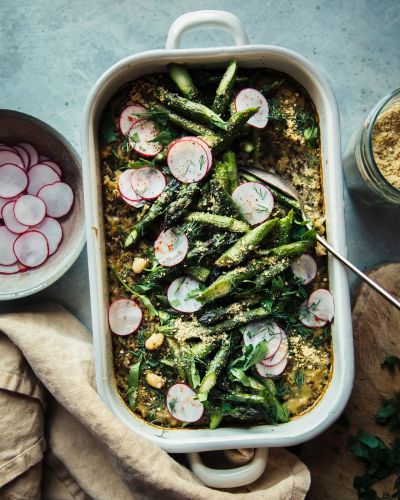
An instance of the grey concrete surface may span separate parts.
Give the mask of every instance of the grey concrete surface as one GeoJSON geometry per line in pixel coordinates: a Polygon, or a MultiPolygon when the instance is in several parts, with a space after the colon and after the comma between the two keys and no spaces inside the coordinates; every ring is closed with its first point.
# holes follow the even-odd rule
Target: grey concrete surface
{"type": "MultiPolygon", "coordinates": [[[[220,9],[230,11],[240,17],[249,35],[250,43],[275,44],[295,50],[308,58],[325,72],[337,97],[341,116],[343,149],[351,132],[360,125],[367,113],[379,99],[400,86],[400,5],[398,0],[337,0],[307,0],[303,2],[260,0],[229,0],[197,2],[193,0],[148,1],[126,0],[0,0],[0,107],[24,111],[49,123],[66,136],[79,151],[83,108],[89,90],[102,73],[116,61],[132,53],[163,47],[169,27],[174,19],[185,12],[201,9],[220,9]]],[[[365,207],[351,199],[346,191],[346,217],[349,257],[363,269],[387,261],[400,260],[399,212],[365,207]]],[[[33,299],[48,298],[61,302],[90,327],[90,313],[86,250],[63,278],[33,299]]],[[[184,39],[187,46],[227,45],[230,37],[214,30],[194,33],[184,39]]],[[[8,310],[13,304],[2,303],[0,310],[8,310]]]]}

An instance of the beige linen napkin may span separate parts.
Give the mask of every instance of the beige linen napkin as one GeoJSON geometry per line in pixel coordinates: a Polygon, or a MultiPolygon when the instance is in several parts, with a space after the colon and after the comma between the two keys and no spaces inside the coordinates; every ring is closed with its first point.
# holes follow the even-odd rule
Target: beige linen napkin
{"type": "Polygon", "coordinates": [[[304,498],[310,484],[309,472],[303,463],[289,452],[281,449],[272,449],[265,474],[253,484],[230,492],[217,491],[206,487],[186,468],[160,449],[126,427],[103,403],[95,390],[91,334],[69,313],[57,304],[36,305],[24,312],[0,315],[0,408],[0,498],[21,499],[27,500],[41,498],[54,500],[95,498],[107,500],[161,498],[166,499],[223,499],[234,498],[283,500],[304,498]]]}

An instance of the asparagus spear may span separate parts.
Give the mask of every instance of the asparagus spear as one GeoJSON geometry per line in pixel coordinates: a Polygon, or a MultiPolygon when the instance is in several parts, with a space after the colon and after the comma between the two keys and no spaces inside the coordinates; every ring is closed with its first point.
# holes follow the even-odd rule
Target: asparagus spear
{"type": "Polygon", "coordinates": [[[288,213],[287,216],[279,220],[279,229],[278,244],[279,246],[288,244],[290,240],[290,233],[293,223],[294,213],[292,208],[288,213]]]}
{"type": "Polygon", "coordinates": [[[262,395],[258,394],[252,394],[237,392],[232,392],[223,397],[224,399],[241,403],[259,405],[264,407],[266,411],[265,417],[267,417],[270,423],[287,422],[289,419],[288,413],[286,407],[281,404],[267,389],[262,395]]]}
{"type": "Polygon", "coordinates": [[[313,246],[313,242],[306,240],[304,241],[299,241],[280,246],[270,249],[262,249],[258,251],[258,255],[270,255],[281,258],[297,256],[302,254],[306,252],[309,248],[313,246]]]}
{"type": "Polygon", "coordinates": [[[229,63],[227,68],[222,78],[216,91],[214,102],[212,106],[213,111],[221,116],[223,116],[227,109],[229,105],[234,84],[235,84],[237,69],[237,61],[233,61],[229,63]]]}
{"type": "Polygon", "coordinates": [[[205,358],[214,351],[220,342],[220,340],[218,337],[214,337],[214,338],[194,344],[191,348],[192,355],[197,359],[201,360],[205,358]]]}
{"type": "Polygon", "coordinates": [[[198,317],[198,321],[202,324],[207,326],[215,324],[224,320],[233,315],[238,314],[248,309],[252,306],[258,305],[260,301],[260,297],[254,297],[240,302],[235,302],[226,306],[221,306],[213,307],[207,310],[198,317]]]}
{"type": "Polygon", "coordinates": [[[197,103],[173,93],[163,88],[158,88],[155,93],[156,96],[160,102],[185,115],[189,118],[222,130],[226,130],[228,124],[209,108],[203,104],[197,103]]]}
{"type": "Polygon", "coordinates": [[[167,342],[172,352],[175,363],[176,368],[178,372],[179,376],[182,381],[188,381],[188,364],[187,359],[188,361],[187,353],[180,352],[185,348],[179,345],[173,338],[167,337],[167,342]]]}
{"type": "Polygon", "coordinates": [[[186,274],[200,282],[203,283],[207,280],[211,272],[210,269],[208,269],[202,266],[186,266],[185,269],[186,274]]]}
{"type": "Polygon", "coordinates": [[[196,183],[192,183],[186,186],[182,186],[176,200],[171,203],[168,207],[165,213],[164,227],[167,229],[175,225],[185,214],[189,207],[193,202],[196,197],[200,191],[200,186],[196,183]]]}
{"type": "Polygon", "coordinates": [[[194,84],[192,79],[186,67],[182,65],[174,63],[169,63],[167,67],[170,76],[184,97],[193,101],[198,102],[200,101],[200,95],[197,89],[194,84]]]}
{"type": "Polygon", "coordinates": [[[164,112],[172,124],[183,129],[192,134],[198,136],[206,137],[209,139],[206,141],[210,144],[208,140],[218,142],[213,131],[202,125],[179,115],[175,113],[168,108],[160,104],[153,104],[152,109],[164,112]]]}
{"type": "Polygon", "coordinates": [[[225,189],[228,194],[229,190],[229,181],[227,167],[225,162],[219,162],[215,165],[214,170],[213,178],[216,180],[215,181],[219,183],[221,187],[225,189]]]}
{"type": "Polygon", "coordinates": [[[187,255],[187,259],[197,259],[199,260],[205,256],[214,257],[220,254],[226,248],[234,242],[237,238],[237,233],[216,233],[208,240],[204,242],[202,241],[196,241],[193,248],[189,251],[187,255]]]}
{"type": "Polygon", "coordinates": [[[249,231],[249,226],[245,223],[231,217],[203,212],[191,212],[186,216],[185,220],[192,222],[197,222],[201,224],[207,225],[226,230],[227,231],[241,233],[249,231]]]}
{"type": "Polygon", "coordinates": [[[216,143],[213,148],[217,153],[230,145],[235,138],[241,133],[248,120],[257,112],[259,108],[247,108],[249,109],[238,112],[235,112],[227,122],[226,125],[226,132],[216,143]]]}
{"type": "Polygon", "coordinates": [[[238,173],[235,153],[231,151],[227,151],[224,155],[224,161],[225,163],[228,181],[228,188],[227,190],[230,195],[235,190],[238,185],[238,173]]]}
{"type": "Polygon", "coordinates": [[[213,213],[223,213],[234,217],[245,222],[244,218],[234,203],[232,197],[228,193],[223,187],[217,179],[212,179],[209,183],[209,191],[211,199],[210,202],[206,199],[207,205],[206,203],[207,208],[210,208],[213,213]]]}
{"type": "Polygon", "coordinates": [[[205,375],[197,391],[197,399],[200,401],[205,401],[208,399],[208,395],[211,390],[215,385],[217,381],[218,376],[222,370],[226,363],[231,350],[232,340],[232,336],[223,341],[220,349],[215,356],[211,362],[205,375]]]}
{"type": "Polygon", "coordinates": [[[209,327],[209,334],[216,335],[227,332],[244,325],[250,322],[266,318],[270,315],[270,312],[260,306],[259,308],[246,311],[244,311],[230,319],[228,319],[220,323],[218,323],[209,327]]]}
{"type": "Polygon", "coordinates": [[[153,204],[146,214],[133,228],[128,235],[123,246],[128,247],[139,240],[143,235],[145,230],[148,226],[151,223],[164,213],[165,210],[173,200],[179,188],[179,184],[176,180],[172,180],[167,186],[157,200],[153,204]]]}
{"type": "MultiPolygon", "coordinates": [[[[284,271],[289,268],[291,264],[293,259],[288,258],[277,262],[273,264],[267,269],[263,271],[256,277],[255,282],[255,290],[260,290],[266,286],[271,279],[280,274],[284,271]]],[[[253,291],[254,293],[254,288],[253,291]]]]}
{"type": "Polygon", "coordinates": [[[231,247],[220,256],[215,263],[219,267],[231,267],[240,263],[246,258],[248,254],[252,252],[256,246],[260,244],[264,239],[272,230],[278,222],[278,219],[271,219],[261,224],[244,235],[231,247]]]}
{"type": "Polygon", "coordinates": [[[270,260],[266,259],[261,259],[255,260],[255,259],[243,266],[232,270],[222,275],[207,288],[199,294],[196,298],[199,301],[205,303],[221,298],[231,293],[244,281],[252,278],[263,271],[263,270],[271,264],[270,260]]]}

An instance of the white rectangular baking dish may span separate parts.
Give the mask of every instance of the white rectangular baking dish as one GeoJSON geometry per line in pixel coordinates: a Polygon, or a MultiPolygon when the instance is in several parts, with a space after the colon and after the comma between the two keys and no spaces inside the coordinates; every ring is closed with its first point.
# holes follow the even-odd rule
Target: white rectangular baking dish
{"type": "Polygon", "coordinates": [[[242,67],[250,68],[267,67],[286,73],[298,81],[308,92],[318,111],[320,122],[328,241],[342,254],[346,255],[339,119],[335,98],[325,78],[305,59],[296,53],[280,47],[265,45],[248,45],[247,36],[239,20],[230,14],[217,11],[202,11],[184,15],[173,24],[169,32],[166,49],[146,52],[125,58],[110,68],[98,81],[91,91],[86,106],[83,142],[83,161],[91,299],[97,385],[100,395],[113,412],[130,428],[149,439],[168,452],[187,452],[237,448],[290,446],[309,440],[327,428],[341,413],[348,399],[352,387],[354,366],[350,303],[346,270],[339,262],[329,257],[330,288],[334,296],[336,311],[332,331],[334,365],[332,379],[322,399],[310,412],[288,423],[276,426],[262,425],[251,427],[223,427],[212,431],[207,429],[191,430],[161,430],[134,416],[125,405],[118,393],[114,382],[111,339],[107,318],[108,302],[108,290],[106,270],[100,169],[97,142],[99,119],[110,98],[125,83],[147,73],[166,71],[166,64],[172,61],[193,66],[224,67],[228,60],[236,59],[242,67]],[[178,49],[183,32],[204,24],[222,28],[230,32],[238,46],[197,49],[178,49]]]}

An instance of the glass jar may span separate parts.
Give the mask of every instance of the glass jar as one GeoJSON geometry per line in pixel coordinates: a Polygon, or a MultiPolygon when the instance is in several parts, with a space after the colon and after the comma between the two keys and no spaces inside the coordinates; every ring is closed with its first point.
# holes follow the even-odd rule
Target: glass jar
{"type": "Polygon", "coordinates": [[[384,98],[375,106],[366,119],[362,128],[354,132],[350,139],[344,155],[343,164],[347,185],[350,192],[358,197],[365,202],[373,205],[394,206],[400,206],[400,190],[396,188],[388,182],[379,169],[374,158],[372,146],[372,139],[375,123],[382,113],[389,109],[396,103],[400,103],[400,89],[399,89],[384,98]]]}

